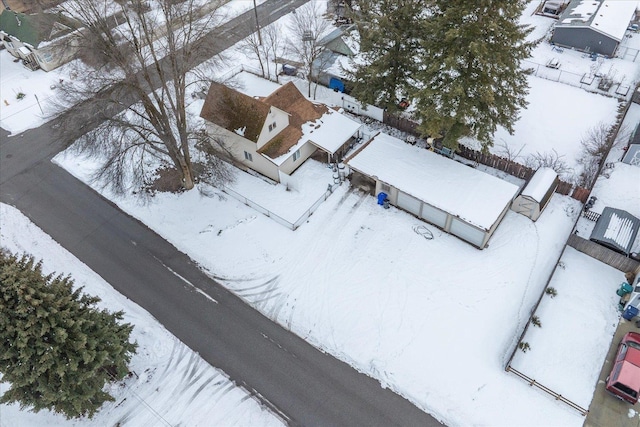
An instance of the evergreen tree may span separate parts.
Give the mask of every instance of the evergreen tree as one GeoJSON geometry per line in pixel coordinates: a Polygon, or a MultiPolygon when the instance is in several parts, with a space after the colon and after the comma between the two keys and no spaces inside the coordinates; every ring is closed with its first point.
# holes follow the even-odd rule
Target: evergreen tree
{"type": "Polygon", "coordinates": [[[392,112],[397,111],[399,101],[409,93],[414,84],[413,77],[418,68],[417,59],[420,55],[420,38],[421,28],[425,20],[425,0],[360,0],[357,8],[353,15],[360,37],[360,50],[362,61],[352,62],[353,70],[345,70],[350,80],[354,81],[352,95],[363,103],[381,106],[392,112]]]}
{"type": "Polygon", "coordinates": [[[70,277],[43,275],[41,262],[36,263],[31,255],[19,257],[0,249],[0,370],[3,382],[8,382],[12,385],[0,398],[0,403],[17,403],[36,412],[46,408],[62,414],[69,418],[92,416],[104,402],[115,400],[103,389],[106,383],[123,379],[128,373],[127,365],[137,345],[128,341],[133,325],[120,323],[123,313],[96,309],[95,304],[101,300],[82,293],[82,288],[72,290],[73,281],[70,277]]]}
{"type": "Polygon", "coordinates": [[[472,136],[482,142],[484,148],[492,145],[491,139],[499,124],[513,134],[513,123],[517,122],[519,109],[527,105],[525,98],[528,92],[527,72],[520,68],[520,61],[528,57],[533,44],[524,40],[531,30],[519,24],[518,20],[524,8],[524,0],[433,0],[425,27],[422,47],[427,54],[416,77],[421,83],[415,94],[417,101],[417,116],[421,122],[420,130],[425,134],[433,136],[444,136],[444,146],[456,149],[459,137],[472,136]]]}

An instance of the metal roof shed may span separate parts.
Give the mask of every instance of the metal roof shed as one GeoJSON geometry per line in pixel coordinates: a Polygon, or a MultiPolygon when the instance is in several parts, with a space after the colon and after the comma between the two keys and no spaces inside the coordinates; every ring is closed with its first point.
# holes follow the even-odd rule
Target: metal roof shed
{"type": "Polygon", "coordinates": [[[542,167],[537,170],[519,196],[513,201],[511,209],[516,212],[524,215],[535,221],[537,220],[550,200],[558,185],[559,181],[558,175],[553,169],[546,167],[542,167]]]}
{"type": "Polygon", "coordinates": [[[640,227],[640,220],[634,216],[623,210],[607,207],[605,207],[600,217],[597,221],[591,234],[590,240],[595,242],[625,256],[629,256],[640,227]]]}
{"type": "Polygon", "coordinates": [[[344,162],[352,169],[376,181],[376,193],[385,192],[390,203],[444,230],[481,249],[484,248],[506,214],[513,199],[518,191],[518,186],[435,153],[406,143],[387,134],[380,133],[344,162]]]}

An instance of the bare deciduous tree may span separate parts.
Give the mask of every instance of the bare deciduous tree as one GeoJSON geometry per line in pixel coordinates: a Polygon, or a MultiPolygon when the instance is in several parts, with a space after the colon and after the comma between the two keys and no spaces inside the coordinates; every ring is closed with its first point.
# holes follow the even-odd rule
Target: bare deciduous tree
{"type": "Polygon", "coordinates": [[[578,162],[582,167],[577,184],[584,187],[588,188],[592,187],[605,161],[608,154],[617,141],[624,140],[625,136],[628,132],[624,127],[618,130],[618,139],[614,138],[613,127],[601,122],[600,122],[588,130],[581,140],[581,147],[582,151],[578,162]]]}
{"type": "Polygon", "coordinates": [[[554,149],[551,150],[553,151],[549,152],[530,154],[525,161],[525,165],[530,168],[536,170],[541,167],[547,167],[551,168],[560,175],[573,173],[573,169],[569,167],[563,155],[561,155],[554,149]]]}
{"type": "Polygon", "coordinates": [[[262,77],[273,80],[278,81],[277,65],[282,54],[283,48],[281,38],[282,28],[277,22],[259,30],[261,35],[256,32],[254,32],[248,37],[240,43],[239,48],[244,54],[251,58],[258,60],[262,77]]]}
{"type": "Polygon", "coordinates": [[[265,43],[266,49],[265,53],[267,58],[271,55],[274,66],[274,74],[276,82],[279,82],[278,66],[280,59],[284,53],[284,44],[281,35],[283,31],[281,25],[276,22],[264,28],[263,35],[263,42],[265,43]]]}
{"type": "MultiPolygon", "coordinates": [[[[61,135],[73,135],[79,127],[89,124],[93,129],[81,137],[76,145],[81,151],[105,161],[94,177],[118,192],[123,192],[132,185],[140,187],[154,173],[160,163],[166,163],[173,171],[179,186],[189,190],[194,187],[195,179],[192,149],[197,139],[196,131],[190,123],[187,107],[187,91],[191,84],[202,83],[189,71],[209,58],[215,58],[216,48],[211,38],[204,37],[217,25],[219,2],[215,1],[201,7],[193,0],[124,0],[116,3],[106,0],[69,0],[61,6],[65,13],[85,23],[86,27],[78,33],[76,42],[80,47],[81,61],[74,61],[70,79],[58,86],[59,96],[67,109],[71,104],[83,120],[79,123],[61,123],[61,135]]],[[[220,179],[224,178],[225,172],[221,170],[220,179]]],[[[207,86],[200,84],[199,91],[207,86]]]]}
{"type": "Polygon", "coordinates": [[[314,2],[310,2],[296,10],[289,28],[291,32],[292,36],[288,43],[290,51],[301,63],[308,82],[308,98],[312,95],[311,90],[313,82],[318,78],[326,65],[322,63],[322,55],[325,50],[325,46],[320,43],[323,37],[328,33],[331,28],[330,22],[324,19],[321,14],[318,5],[314,2]]]}
{"type": "Polygon", "coordinates": [[[525,147],[524,145],[517,150],[510,146],[502,139],[501,142],[497,144],[496,152],[502,157],[506,158],[510,162],[518,162],[521,156],[522,151],[525,147]]]}

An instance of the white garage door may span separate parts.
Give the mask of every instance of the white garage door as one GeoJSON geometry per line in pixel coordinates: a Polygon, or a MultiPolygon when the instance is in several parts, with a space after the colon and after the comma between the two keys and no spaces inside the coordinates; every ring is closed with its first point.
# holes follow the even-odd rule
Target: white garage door
{"type": "Polygon", "coordinates": [[[403,192],[399,191],[398,194],[397,205],[401,208],[418,216],[420,215],[420,209],[423,202],[403,192]]]}
{"type": "Polygon", "coordinates": [[[479,247],[481,247],[486,233],[458,219],[454,218],[451,223],[450,232],[464,240],[469,242],[479,247]]]}
{"type": "Polygon", "coordinates": [[[426,204],[423,204],[422,208],[421,217],[427,221],[444,229],[446,223],[447,215],[446,213],[436,208],[426,204]]]}

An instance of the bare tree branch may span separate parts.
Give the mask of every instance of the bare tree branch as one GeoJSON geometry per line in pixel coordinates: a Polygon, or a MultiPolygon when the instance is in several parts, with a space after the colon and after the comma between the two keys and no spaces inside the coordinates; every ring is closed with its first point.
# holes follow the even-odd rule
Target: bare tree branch
{"type": "Polygon", "coordinates": [[[143,185],[153,174],[159,159],[175,168],[177,178],[184,189],[193,188],[196,178],[193,167],[192,148],[196,141],[187,109],[187,87],[195,81],[200,83],[205,77],[191,71],[206,58],[211,58],[210,67],[215,65],[214,46],[206,35],[217,26],[219,19],[218,9],[223,2],[218,0],[202,4],[193,0],[123,0],[115,3],[109,0],[69,0],[60,6],[66,14],[86,23],[86,27],[77,33],[74,43],[79,49],[82,60],[70,64],[71,72],[69,78],[57,86],[60,102],[58,114],[62,113],[71,106],[81,119],[80,123],[60,123],[61,136],[77,134],[78,129],[90,123],[96,128],[79,139],[78,146],[81,151],[97,159],[104,158],[104,162],[95,177],[118,192],[143,185]]]}
{"type": "Polygon", "coordinates": [[[308,82],[308,97],[311,97],[311,91],[312,83],[317,80],[322,70],[326,64],[319,64],[318,60],[325,50],[325,46],[320,43],[323,37],[328,33],[331,28],[330,22],[324,19],[321,14],[318,5],[314,2],[310,2],[296,10],[293,16],[292,22],[289,27],[293,38],[288,41],[289,48],[292,54],[296,56],[303,65],[304,72],[308,82]]]}

